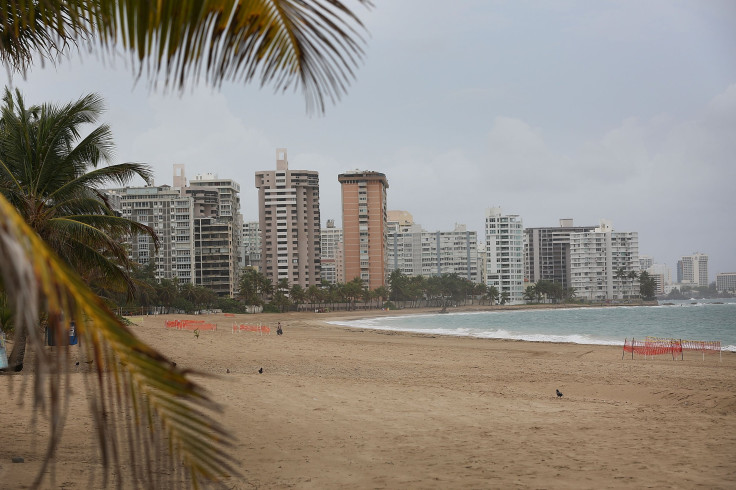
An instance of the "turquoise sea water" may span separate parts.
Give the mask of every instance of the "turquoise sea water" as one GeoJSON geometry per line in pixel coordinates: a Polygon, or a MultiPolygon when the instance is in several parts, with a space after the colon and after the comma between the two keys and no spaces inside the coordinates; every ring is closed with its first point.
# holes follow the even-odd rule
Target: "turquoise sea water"
{"type": "Polygon", "coordinates": [[[353,321],[330,322],[351,327],[417,332],[442,335],[466,336],[548,342],[569,342],[583,344],[598,344],[621,345],[626,337],[642,339],[647,336],[675,338],[686,340],[721,341],[722,349],[736,352],[736,300],[732,299],[707,300],[671,301],[672,305],[649,306],[519,310],[484,312],[412,315],[371,318],[353,321]]]}

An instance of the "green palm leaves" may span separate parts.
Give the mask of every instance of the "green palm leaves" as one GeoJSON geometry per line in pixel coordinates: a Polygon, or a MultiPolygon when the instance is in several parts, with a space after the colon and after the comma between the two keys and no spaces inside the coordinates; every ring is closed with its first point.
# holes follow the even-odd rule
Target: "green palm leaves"
{"type": "Polygon", "coordinates": [[[126,271],[130,266],[127,253],[119,238],[136,233],[147,233],[156,239],[153,230],[144,225],[115,215],[97,189],[106,185],[123,185],[137,176],[147,180],[151,177],[148,166],[136,163],[105,165],[113,151],[112,133],[107,125],[96,126],[85,136],[81,136],[87,125],[96,123],[103,109],[102,100],[96,95],[88,95],[75,102],[59,106],[51,104],[27,107],[20,92],[13,93],[6,89],[0,114],[0,191],[18,210],[29,225],[62,257],[77,270],[84,271],[86,279],[103,278],[107,288],[132,294],[134,287],[126,271]]]}
{"type": "MultiPolygon", "coordinates": [[[[49,444],[49,456],[58,443],[62,427],[61,400],[68,377],[62,375],[68,360],[66,348],[56,349],[51,353],[42,349],[43,341],[39,332],[39,312],[44,311],[57,339],[67,338],[70,320],[76,323],[76,332],[96,374],[90,381],[100,396],[92,397],[91,408],[96,424],[104,462],[108,465],[120,465],[122,456],[117,442],[121,433],[138,442],[139,448],[129,452],[127,463],[137,469],[130,477],[147,486],[153,486],[156,470],[153,465],[160,461],[166,448],[189,468],[194,483],[203,478],[214,479],[234,472],[223,449],[229,444],[230,438],[208,413],[217,408],[208,398],[201,387],[190,380],[184,371],[173,366],[169,360],[139,340],[115,318],[100,299],[49,248],[27,224],[12,205],[0,194],[0,277],[15,315],[15,327],[27,330],[29,341],[36,351],[37,374],[33,379],[36,404],[47,405],[53,432],[49,444]],[[157,435],[157,431],[165,432],[166,439],[157,435]]],[[[42,469],[35,484],[39,484],[43,473],[42,469]]]]}
{"type": "MultiPolygon", "coordinates": [[[[277,89],[303,88],[308,107],[323,110],[325,97],[335,102],[344,91],[362,54],[362,40],[357,30],[363,28],[360,19],[339,0],[167,0],[154,2],[131,0],[108,1],[104,0],[18,0],[0,5],[0,56],[4,61],[22,69],[29,65],[34,53],[52,59],[69,45],[93,39],[109,53],[121,46],[130,56],[140,75],[144,68],[151,81],[162,75],[165,84],[181,88],[203,75],[210,84],[218,85],[223,81],[244,81],[259,80],[262,85],[271,84],[277,89]]],[[[355,0],[369,6],[370,0],[355,0]]]]}

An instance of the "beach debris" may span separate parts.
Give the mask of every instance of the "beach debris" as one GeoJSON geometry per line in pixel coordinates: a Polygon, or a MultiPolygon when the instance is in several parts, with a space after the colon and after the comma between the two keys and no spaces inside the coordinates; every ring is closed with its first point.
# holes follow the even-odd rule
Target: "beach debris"
{"type": "Polygon", "coordinates": [[[74,364],[77,366],[81,365],[80,364],[80,362],[78,361],[74,364]]]}
{"type": "Polygon", "coordinates": [[[197,338],[198,340],[199,336],[199,329],[195,329],[193,332],[196,339],[197,338]]]}
{"type": "Polygon", "coordinates": [[[226,370],[226,374],[227,372],[229,375],[230,371],[228,367],[226,370]]]}
{"type": "Polygon", "coordinates": [[[20,457],[13,457],[11,461],[13,462],[11,463],[24,463],[24,458],[20,457]]]}
{"type": "Polygon", "coordinates": [[[559,398],[563,397],[563,393],[560,392],[559,389],[556,389],[556,394],[558,398],[559,398]]]}
{"type": "Polygon", "coordinates": [[[263,368],[261,368],[263,367],[259,368],[258,373],[261,374],[263,373],[263,368]]]}

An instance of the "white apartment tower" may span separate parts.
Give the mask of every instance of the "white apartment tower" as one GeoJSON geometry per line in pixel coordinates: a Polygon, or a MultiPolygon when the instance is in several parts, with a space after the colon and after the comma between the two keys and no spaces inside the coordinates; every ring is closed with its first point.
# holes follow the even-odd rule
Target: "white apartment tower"
{"type": "Polygon", "coordinates": [[[154,229],[160,240],[159,248],[157,253],[150,237],[146,235],[135,235],[130,238],[130,259],[143,265],[154,261],[154,273],[157,280],[177,278],[180,282],[195,283],[195,246],[193,217],[194,213],[194,199],[189,196],[181,196],[179,192],[166,185],[155,187],[131,187],[107,190],[113,208],[120,212],[123,217],[149,226],[154,229]]]}
{"type": "Polygon", "coordinates": [[[456,224],[454,230],[445,232],[440,231],[432,232],[423,230],[421,226],[412,222],[400,221],[389,221],[387,226],[388,232],[388,267],[392,271],[397,269],[407,276],[420,276],[428,277],[445,274],[455,274],[459,277],[478,283],[481,279],[478,267],[478,258],[477,233],[473,231],[468,231],[464,224],[456,224]]]}
{"type": "Polygon", "coordinates": [[[708,286],[708,255],[696,252],[692,255],[688,256],[683,256],[678,263],[678,282],[698,286],[708,286]]]}
{"type": "Polygon", "coordinates": [[[246,267],[251,267],[260,268],[261,254],[261,236],[260,223],[257,221],[243,223],[239,259],[241,268],[246,267]]]}
{"type": "Polygon", "coordinates": [[[259,197],[259,220],[262,237],[261,256],[261,270],[275,285],[282,279],[287,279],[290,285],[298,284],[304,288],[314,285],[319,285],[321,281],[320,241],[319,178],[317,171],[297,170],[289,170],[286,149],[282,148],[276,150],[276,171],[256,171],[255,182],[259,197]]]}
{"type": "Polygon", "coordinates": [[[611,222],[601,220],[600,226],[589,232],[579,232],[570,234],[571,284],[578,298],[593,301],[618,300],[639,296],[639,283],[638,278],[629,277],[630,272],[639,272],[638,232],[614,232],[611,222]],[[617,276],[620,269],[627,274],[623,277],[617,276]]]}
{"type": "Polygon", "coordinates": [[[522,219],[517,215],[503,215],[500,207],[493,207],[486,210],[485,230],[486,240],[486,286],[495,286],[500,295],[508,296],[508,302],[512,304],[518,304],[523,302],[524,277],[524,267],[523,248],[524,236],[522,219]]]}
{"type": "Polygon", "coordinates": [[[333,219],[327,220],[326,228],[321,228],[321,278],[331,284],[345,283],[342,257],[343,249],[343,233],[341,228],[336,228],[333,219]]]}
{"type": "Polygon", "coordinates": [[[559,284],[565,288],[569,288],[571,284],[570,271],[570,233],[592,231],[596,226],[574,226],[573,219],[568,218],[559,220],[559,227],[528,228],[524,230],[525,236],[524,246],[525,278],[533,284],[543,280],[559,284]]]}

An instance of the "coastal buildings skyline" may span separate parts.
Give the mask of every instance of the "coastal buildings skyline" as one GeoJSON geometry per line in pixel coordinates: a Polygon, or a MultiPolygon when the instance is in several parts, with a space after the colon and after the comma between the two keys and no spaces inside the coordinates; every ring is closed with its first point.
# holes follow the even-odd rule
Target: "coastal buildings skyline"
{"type": "MultiPolygon", "coordinates": [[[[636,290],[636,280],[613,276],[620,269],[630,272],[647,271],[655,282],[657,295],[666,293],[673,287],[669,268],[664,264],[655,264],[653,256],[639,255],[638,232],[616,232],[609,221],[601,220],[600,227],[574,226],[572,218],[560,219],[558,227],[524,228],[522,216],[503,214],[499,207],[487,208],[484,241],[465,225],[456,224],[454,230],[427,231],[414,222],[410,211],[388,211],[387,176],[377,171],[351,171],[338,175],[338,181],[348,189],[342,219],[353,224],[360,275],[370,289],[385,285],[389,273],[397,268],[407,275],[431,276],[448,273],[496,287],[512,303],[521,303],[525,287],[542,279],[574,288],[581,298],[596,300],[603,298],[620,299],[636,290]],[[600,234],[582,243],[578,235],[592,232],[600,234]],[[386,243],[382,250],[377,248],[370,254],[370,243],[386,243]],[[373,268],[368,259],[374,257],[373,268]]],[[[238,182],[209,173],[197,175],[188,183],[183,165],[174,164],[173,181],[177,186],[149,186],[109,190],[114,205],[125,215],[150,225],[165,236],[161,250],[154,258],[156,278],[176,278],[209,287],[224,296],[235,294],[240,268],[254,265],[275,282],[282,280],[305,287],[325,281],[331,283],[352,281],[346,266],[344,230],[328,219],[328,227],[320,227],[319,174],[309,170],[289,171],[286,148],[278,148],[276,171],[255,172],[255,183],[263,195],[258,204],[262,222],[244,222],[241,210],[238,182]],[[304,263],[298,248],[310,243],[312,247],[308,260],[320,272],[289,273],[289,265],[304,263]],[[299,276],[314,277],[314,282],[301,284],[299,276]],[[269,223],[270,235],[263,233],[261,225],[269,223]],[[279,264],[269,270],[268,258],[279,264]]],[[[707,255],[682,256],[679,270],[708,284],[707,255]]],[[[131,245],[131,258],[143,264],[152,256],[152,245],[139,236],[131,245]]],[[[685,285],[695,285],[694,279],[683,279],[685,285]]]]}

